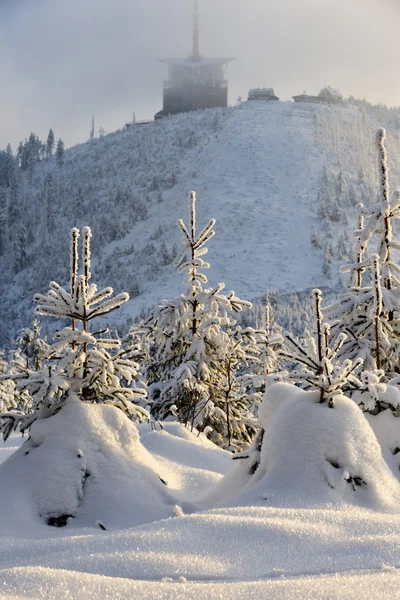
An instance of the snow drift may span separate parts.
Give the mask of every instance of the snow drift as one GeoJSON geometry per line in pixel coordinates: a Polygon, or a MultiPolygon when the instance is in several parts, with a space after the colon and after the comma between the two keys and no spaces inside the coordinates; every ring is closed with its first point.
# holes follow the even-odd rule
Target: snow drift
{"type": "MultiPolygon", "coordinates": [[[[168,598],[172,600],[206,597],[236,600],[298,598],[362,598],[366,600],[391,600],[395,598],[399,580],[400,514],[370,510],[346,504],[339,508],[286,509],[270,507],[265,501],[261,507],[222,508],[156,522],[123,530],[107,530],[74,528],[75,518],[62,530],[42,525],[33,535],[25,535],[20,528],[10,536],[0,535],[0,565],[1,597],[33,597],[46,600],[83,597],[87,600],[102,598],[124,599],[131,598],[168,598]]],[[[166,423],[164,430],[152,430],[148,424],[140,425],[141,442],[156,459],[161,473],[169,475],[169,487],[179,488],[185,495],[207,489],[230,469],[232,455],[212,445],[204,436],[194,436],[178,423],[166,423]]],[[[13,436],[0,454],[0,460],[16,446],[17,438],[13,436]]]]}
{"type": "Polygon", "coordinates": [[[136,425],[120,410],[111,406],[82,403],[76,396],[71,395],[61,410],[52,417],[36,421],[32,426],[29,439],[0,466],[0,528],[1,532],[21,530],[27,532],[46,523],[58,526],[69,525],[108,528],[123,528],[139,525],[173,515],[175,501],[167,486],[167,475],[160,472],[156,462],[141,443],[136,425]]]}
{"type": "MultiPolygon", "coordinates": [[[[276,384],[267,390],[258,416],[262,429],[248,452],[233,456],[237,465],[205,493],[205,488],[198,485],[191,474],[183,491],[178,471],[171,461],[158,456],[157,446],[167,437],[171,443],[178,439],[164,431],[152,436],[151,450],[157,453],[154,457],[141,443],[136,425],[127,418],[123,412],[111,406],[85,404],[72,394],[57,415],[36,421],[32,426],[29,439],[0,466],[0,530],[3,535],[34,535],[48,524],[57,526],[123,529],[149,523],[182,513],[175,505],[179,504],[185,513],[200,509],[258,506],[307,508],[354,505],[379,510],[400,511],[400,484],[384,459],[380,445],[365,417],[354,402],[342,396],[336,397],[334,407],[318,403],[318,392],[306,392],[289,384],[276,384]]],[[[171,452],[175,455],[176,449],[172,443],[171,452]]]]}
{"type": "Polygon", "coordinates": [[[353,401],[343,396],[335,398],[334,408],[318,403],[319,392],[306,392],[294,386],[280,383],[272,386],[267,391],[259,411],[259,420],[263,431],[253,445],[249,452],[235,457],[237,464],[211,491],[202,501],[202,506],[245,506],[310,507],[331,504],[352,504],[370,508],[392,510],[400,509],[400,485],[383,458],[380,444],[363,414],[353,401]]]}
{"type": "Polygon", "coordinates": [[[383,456],[396,477],[400,480],[400,418],[395,416],[389,408],[376,415],[372,416],[367,414],[366,417],[377,438],[381,445],[383,456]]]}

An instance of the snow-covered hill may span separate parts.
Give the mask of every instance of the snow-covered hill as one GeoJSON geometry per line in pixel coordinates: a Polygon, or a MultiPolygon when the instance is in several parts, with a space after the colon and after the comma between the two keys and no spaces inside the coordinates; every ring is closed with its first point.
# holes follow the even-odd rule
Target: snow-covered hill
{"type": "Polygon", "coordinates": [[[67,151],[63,168],[59,168],[54,157],[18,174],[15,190],[5,188],[0,195],[0,208],[6,221],[1,233],[3,250],[0,259],[0,333],[4,343],[32,319],[32,294],[45,291],[51,279],[67,284],[69,264],[69,232],[72,226],[90,225],[93,230],[93,280],[100,285],[112,285],[116,291],[128,291],[133,298],[116,317],[123,327],[139,314],[164,298],[176,296],[181,290],[181,279],[172,264],[181,242],[176,220],[187,217],[187,193],[194,188],[198,194],[197,215],[199,227],[212,217],[217,218],[216,237],[209,243],[210,285],[223,281],[240,296],[250,300],[259,299],[269,290],[288,292],[306,290],[314,286],[337,288],[338,266],[351,256],[355,206],[360,201],[375,201],[377,165],[374,137],[377,126],[387,126],[389,130],[389,148],[393,182],[400,182],[400,131],[397,114],[387,109],[353,104],[337,107],[283,103],[253,103],[225,110],[213,110],[176,116],[163,121],[132,127],[67,151]]]}

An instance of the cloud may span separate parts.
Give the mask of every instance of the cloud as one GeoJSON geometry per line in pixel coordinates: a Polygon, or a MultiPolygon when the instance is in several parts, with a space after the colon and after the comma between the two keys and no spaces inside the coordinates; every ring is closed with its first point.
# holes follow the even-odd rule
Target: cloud
{"type": "MultiPolygon", "coordinates": [[[[162,83],[166,68],[156,61],[159,56],[186,56],[191,50],[192,0],[93,0],[0,0],[0,79],[2,86],[0,121],[0,148],[10,140],[14,146],[33,131],[45,138],[50,127],[70,145],[87,138],[92,114],[96,115],[96,124],[110,130],[124,125],[135,109],[138,118],[150,118],[161,107],[162,83]]],[[[229,67],[230,101],[234,102],[237,96],[246,94],[249,87],[272,86],[281,98],[287,99],[304,89],[315,94],[326,83],[374,102],[400,104],[400,87],[396,76],[400,55],[397,40],[400,4],[397,0],[310,0],[200,0],[202,32],[201,49],[204,54],[238,57],[229,67]]]]}

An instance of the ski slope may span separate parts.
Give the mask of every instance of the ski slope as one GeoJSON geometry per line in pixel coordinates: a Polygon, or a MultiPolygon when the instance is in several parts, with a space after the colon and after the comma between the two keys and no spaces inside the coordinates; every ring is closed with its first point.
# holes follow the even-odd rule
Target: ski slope
{"type": "Polygon", "coordinates": [[[234,288],[253,297],[259,296],[268,289],[300,290],[313,284],[320,275],[321,261],[312,250],[310,242],[310,226],[315,218],[315,204],[318,187],[317,180],[322,168],[322,162],[315,144],[313,114],[287,103],[270,105],[253,103],[236,112],[212,146],[204,149],[198,169],[202,173],[196,186],[200,201],[204,197],[204,213],[215,214],[218,224],[217,235],[212,250],[216,257],[215,271],[234,288]]]}
{"type": "MultiPolygon", "coordinates": [[[[323,162],[316,141],[314,112],[290,103],[261,103],[253,102],[234,110],[217,136],[200,151],[191,151],[181,165],[180,182],[165,195],[165,200],[151,218],[165,224],[171,235],[177,239],[178,230],[174,233],[175,223],[178,218],[187,219],[187,194],[193,188],[197,194],[197,216],[199,229],[211,218],[217,218],[216,236],[208,245],[211,268],[208,274],[210,285],[223,281],[240,296],[251,300],[262,296],[269,290],[300,291],[322,283],[322,257],[311,244],[311,233],[316,223],[316,203],[323,162]]],[[[130,310],[136,313],[138,308],[150,306],[164,299],[180,293],[182,283],[171,267],[160,281],[131,302],[130,310]]]]}

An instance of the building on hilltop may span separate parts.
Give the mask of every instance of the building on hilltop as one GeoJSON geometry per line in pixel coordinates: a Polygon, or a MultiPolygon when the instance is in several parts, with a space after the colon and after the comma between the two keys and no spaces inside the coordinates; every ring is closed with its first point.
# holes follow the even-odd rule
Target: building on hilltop
{"type": "Polygon", "coordinates": [[[295,102],[310,103],[339,104],[344,102],[342,94],[337,90],[327,86],[321,90],[317,96],[313,96],[309,95],[304,92],[300,95],[293,96],[293,99],[295,102]]]}
{"type": "Polygon", "coordinates": [[[343,96],[339,90],[327,86],[320,91],[318,97],[323,101],[329,103],[340,103],[344,101],[344,100],[343,96]]]}
{"type": "Polygon", "coordinates": [[[303,94],[293,96],[293,98],[294,102],[299,103],[320,103],[321,101],[319,97],[320,96],[315,96],[309,95],[305,92],[303,92],[303,94]]]}
{"type": "Polygon", "coordinates": [[[235,58],[203,58],[200,53],[198,0],[194,1],[193,45],[192,54],[187,58],[158,59],[169,67],[169,78],[164,82],[163,103],[163,109],[155,115],[156,119],[179,113],[209,108],[224,107],[228,106],[228,82],[226,76],[226,65],[235,58]]]}
{"type": "Polygon", "coordinates": [[[257,88],[255,89],[250,89],[248,96],[248,101],[257,100],[275,101],[279,101],[279,98],[274,94],[274,90],[271,88],[257,88]]]}

